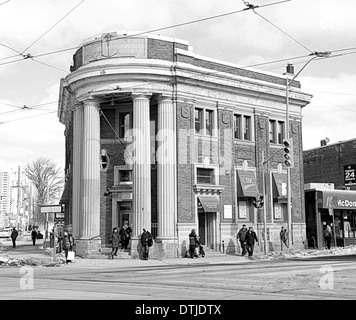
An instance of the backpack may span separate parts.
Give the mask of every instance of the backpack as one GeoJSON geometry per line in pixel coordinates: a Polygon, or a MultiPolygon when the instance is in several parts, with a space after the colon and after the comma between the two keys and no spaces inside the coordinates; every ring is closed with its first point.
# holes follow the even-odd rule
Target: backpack
{"type": "Polygon", "coordinates": [[[153,244],[153,239],[151,235],[149,233],[148,237],[147,242],[148,240],[148,245],[150,248],[153,244]]]}

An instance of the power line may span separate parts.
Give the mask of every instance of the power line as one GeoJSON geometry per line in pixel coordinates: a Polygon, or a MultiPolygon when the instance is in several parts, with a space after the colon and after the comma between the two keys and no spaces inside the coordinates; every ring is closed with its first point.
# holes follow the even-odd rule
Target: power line
{"type": "Polygon", "coordinates": [[[0,2],[0,6],[10,1],[12,0],[8,0],[6,1],[5,1],[1,3],[0,2]]]}
{"type": "Polygon", "coordinates": [[[22,54],[26,51],[36,43],[42,38],[57,25],[64,19],[79,6],[86,0],[82,0],[81,2],[72,9],[63,17],[57,22],[49,29],[37,39],[32,43],[25,49],[20,53],[22,54]]]}
{"type": "Polygon", "coordinates": [[[57,110],[49,112],[48,112],[44,114],[29,116],[29,117],[14,119],[15,120],[11,120],[0,122],[0,126],[2,124],[4,124],[16,121],[23,120],[28,120],[26,119],[37,117],[46,115],[51,114],[57,112],[57,110]]]}
{"type": "Polygon", "coordinates": [[[297,43],[305,49],[311,53],[313,53],[313,51],[308,48],[301,43],[293,37],[288,34],[283,30],[266,18],[262,16],[262,15],[258,13],[254,10],[253,11],[253,12],[264,20],[269,23],[280,31],[288,37],[297,43]]]}
{"type": "MultiPolygon", "coordinates": [[[[257,8],[255,5],[254,7],[242,9],[243,10],[234,11],[205,18],[190,21],[165,27],[154,29],[147,31],[129,35],[119,37],[111,39],[112,40],[126,39],[127,38],[133,37],[144,34],[149,33],[165,30],[174,28],[187,25],[196,23],[210,20],[226,16],[244,12],[250,9],[257,8]]],[[[81,47],[79,46],[75,46],[77,47],[73,47],[65,49],[55,51],[43,54],[35,55],[31,55],[32,58],[58,53],[73,50],[81,47]]],[[[282,0],[284,1],[280,1],[263,5],[257,7],[260,8],[267,7],[269,6],[291,1],[292,0],[282,0]]],[[[22,53],[28,49],[28,48],[22,51],[22,53]]],[[[13,62],[17,62],[18,60],[17,61],[13,61],[13,62]]],[[[86,1],[84,0],[81,2],[86,1]]],[[[5,59],[7,58],[2,58],[5,59]]],[[[3,63],[6,64],[8,63],[3,63]]]]}

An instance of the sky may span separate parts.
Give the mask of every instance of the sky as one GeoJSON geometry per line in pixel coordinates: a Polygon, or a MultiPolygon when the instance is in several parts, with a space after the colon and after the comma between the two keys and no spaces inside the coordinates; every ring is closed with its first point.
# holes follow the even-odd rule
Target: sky
{"type": "Polygon", "coordinates": [[[302,109],[303,150],[319,147],[322,139],[329,138],[329,144],[356,138],[356,21],[353,16],[356,11],[356,0],[332,0],[254,0],[249,3],[260,7],[253,10],[246,10],[248,2],[236,0],[132,0],[128,1],[116,0],[0,0],[0,171],[16,169],[43,157],[49,158],[64,168],[65,158],[65,146],[64,125],[60,123],[57,115],[60,79],[68,76],[73,54],[84,39],[106,32],[117,31],[142,31],[155,33],[188,41],[195,54],[281,75],[285,72],[287,63],[292,62],[303,90],[313,95],[312,102],[302,109]],[[310,53],[331,51],[329,58],[311,60],[310,53]],[[28,54],[35,58],[23,59],[28,54]],[[198,20],[204,20],[196,23],[186,23],[198,20]]]}

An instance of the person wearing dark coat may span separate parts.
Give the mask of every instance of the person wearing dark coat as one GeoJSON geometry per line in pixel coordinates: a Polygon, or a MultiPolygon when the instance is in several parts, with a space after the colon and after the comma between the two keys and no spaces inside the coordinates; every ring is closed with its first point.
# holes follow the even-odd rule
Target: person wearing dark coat
{"type": "Polygon", "coordinates": [[[248,231],[247,231],[245,239],[246,241],[246,249],[248,253],[249,258],[250,257],[253,255],[254,247],[255,243],[259,243],[258,242],[257,236],[253,229],[253,227],[249,227],[248,231]]]}
{"type": "Polygon", "coordinates": [[[62,247],[65,252],[66,262],[66,264],[71,263],[70,259],[69,261],[68,258],[68,251],[72,249],[73,245],[73,237],[69,237],[69,235],[67,231],[64,232],[64,237],[62,241],[62,247]]]}
{"type": "Polygon", "coordinates": [[[16,245],[16,240],[18,236],[18,232],[15,227],[14,227],[10,236],[12,240],[13,246],[15,249],[16,245]]]}
{"type": "Polygon", "coordinates": [[[197,235],[195,229],[192,229],[191,233],[189,235],[189,246],[190,258],[194,258],[194,257],[198,258],[198,256],[196,252],[196,250],[198,243],[197,235]]]}
{"type": "Polygon", "coordinates": [[[37,233],[38,234],[36,229],[34,228],[31,233],[31,237],[32,239],[33,245],[35,245],[37,237],[37,233]]]}
{"type": "Polygon", "coordinates": [[[127,249],[127,245],[126,244],[127,238],[126,225],[124,226],[120,229],[119,234],[120,239],[121,249],[127,249]]]}
{"type": "Polygon", "coordinates": [[[149,231],[146,231],[146,229],[143,229],[143,232],[141,236],[141,243],[143,247],[143,260],[148,260],[149,254],[149,252],[150,242],[152,246],[152,236],[149,231]]]}
{"type": "Polygon", "coordinates": [[[243,256],[247,253],[246,248],[246,234],[248,230],[245,224],[243,224],[241,229],[239,231],[237,235],[237,238],[240,243],[242,251],[241,255],[243,256]]]}
{"type": "Polygon", "coordinates": [[[132,232],[133,231],[132,228],[132,223],[131,226],[127,226],[126,230],[126,234],[125,249],[127,249],[131,238],[132,232]]]}
{"type": "Polygon", "coordinates": [[[117,256],[117,253],[119,246],[120,241],[118,233],[118,229],[115,227],[112,232],[110,239],[110,241],[109,241],[112,247],[111,255],[111,259],[114,259],[114,256],[117,256]]]}

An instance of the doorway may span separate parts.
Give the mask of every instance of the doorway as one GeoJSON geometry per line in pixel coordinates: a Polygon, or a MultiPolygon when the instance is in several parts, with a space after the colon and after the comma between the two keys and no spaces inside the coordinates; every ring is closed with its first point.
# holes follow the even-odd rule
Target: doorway
{"type": "Polygon", "coordinates": [[[198,210],[198,230],[201,242],[201,244],[211,249],[215,249],[215,242],[216,244],[215,237],[215,221],[216,213],[214,212],[206,212],[198,210]]]}
{"type": "Polygon", "coordinates": [[[118,226],[117,226],[119,229],[125,225],[125,224],[129,226],[132,224],[132,202],[130,201],[125,201],[123,202],[118,202],[118,226]]]}

